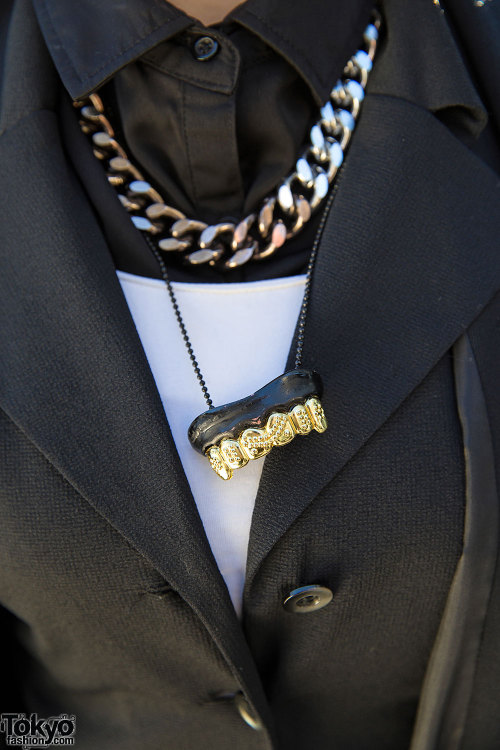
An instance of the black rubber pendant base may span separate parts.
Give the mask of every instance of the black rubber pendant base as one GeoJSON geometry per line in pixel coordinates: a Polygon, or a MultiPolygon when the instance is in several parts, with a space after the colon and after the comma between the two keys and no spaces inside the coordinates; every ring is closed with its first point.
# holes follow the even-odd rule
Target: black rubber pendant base
{"type": "Polygon", "coordinates": [[[195,449],[208,457],[212,467],[221,478],[230,480],[234,469],[241,468],[250,461],[266,455],[273,447],[286,445],[297,435],[305,435],[313,430],[324,432],[328,426],[320,400],[322,393],[321,377],[315,372],[299,369],[285,373],[276,378],[248,397],[208,410],[196,418],[189,427],[188,438],[195,449]]]}

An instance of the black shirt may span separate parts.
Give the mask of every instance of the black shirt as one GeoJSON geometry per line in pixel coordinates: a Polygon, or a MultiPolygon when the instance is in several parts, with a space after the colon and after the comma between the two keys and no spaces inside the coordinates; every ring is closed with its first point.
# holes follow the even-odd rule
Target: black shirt
{"type": "MultiPolygon", "coordinates": [[[[88,0],[69,6],[61,0],[47,0],[39,6],[40,19],[53,43],[52,53],[68,90],[75,100],[99,88],[121,143],[162,196],[189,216],[212,223],[223,218],[239,219],[248,214],[292,170],[311,127],[345,64],[358,47],[372,7],[372,0],[314,0],[310,3],[249,0],[231,12],[222,23],[208,29],[163,0],[100,3],[88,0]],[[218,52],[208,60],[197,60],[195,41],[207,35],[217,42],[218,52]]],[[[238,280],[287,275],[301,271],[306,264],[318,222],[318,215],[303,232],[269,261],[226,272],[180,266],[171,270],[174,278],[198,280],[238,280]]],[[[132,242],[109,242],[119,269],[158,277],[157,266],[144,240],[139,236],[132,242]]],[[[103,187],[92,178],[95,173],[90,165],[78,164],[78,169],[110,236],[115,237],[123,230],[115,225],[110,211],[103,212],[103,187]]],[[[72,130],[69,113],[63,119],[69,151],[77,157],[78,134],[72,130]]]]}

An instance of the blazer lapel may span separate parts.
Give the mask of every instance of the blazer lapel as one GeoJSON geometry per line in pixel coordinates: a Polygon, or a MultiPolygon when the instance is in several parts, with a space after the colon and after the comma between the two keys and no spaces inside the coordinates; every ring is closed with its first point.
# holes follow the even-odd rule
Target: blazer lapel
{"type": "Polygon", "coordinates": [[[0,357],[7,375],[0,388],[0,405],[66,479],[150,562],[197,612],[232,667],[239,682],[248,688],[262,717],[267,715],[257,676],[226,588],[215,562],[176,451],[156,388],[104,241],[78,183],[68,168],[57,135],[57,118],[52,112],[38,112],[0,138],[0,189],[10,222],[0,227],[3,290],[0,299],[5,324],[0,332],[0,357]],[[22,185],[20,175],[29,175],[28,185],[22,185]]]}
{"type": "Polygon", "coordinates": [[[267,458],[256,503],[250,540],[247,573],[248,588],[261,562],[291,524],[413,390],[483,308],[500,285],[500,261],[498,253],[500,187],[497,176],[468,150],[429,112],[404,100],[378,95],[367,97],[362,117],[341,177],[341,185],[328,218],[318,255],[306,333],[303,365],[317,370],[324,380],[323,402],[330,426],[324,434],[298,438],[283,450],[277,449],[267,458]]]}

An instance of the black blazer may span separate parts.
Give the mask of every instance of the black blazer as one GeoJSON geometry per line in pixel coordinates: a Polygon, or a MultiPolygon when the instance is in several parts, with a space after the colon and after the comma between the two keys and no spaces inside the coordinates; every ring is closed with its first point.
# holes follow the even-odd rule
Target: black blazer
{"type": "Polygon", "coordinates": [[[287,748],[496,750],[500,745],[500,594],[497,564],[500,445],[500,180],[495,170],[495,113],[500,94],[497,37],[500,15],[494,2],[479,9],[465,0],[448,2],[449,16],[428,0],[389,0],[383,4],[387,33],[320,246],[303,361],[323,374],[329,431],[294,442],[267,457],[252,522],[242,624],[238,622],[207,541],[174,446],[155,385],[117,279],[103,233],[60,136],[60,111],[69,106],[28,0],[4,5],[2,101],[0,115],[1,387],[0,601],[4,610],[3,663],[15,652],[0,711],[36,711],[41,716],[76,714],[78,748],[162,750],[287,748]],[[330,587],[334,600],[322,609],[302,616],[285,611],[281,602],[294,587],[313,583],[330,587]],[[241,690],[263,728],[254,730],[239,717],[233,696],[241,690]],[[12,692],[20,677],[22,696],[12,692]]]}

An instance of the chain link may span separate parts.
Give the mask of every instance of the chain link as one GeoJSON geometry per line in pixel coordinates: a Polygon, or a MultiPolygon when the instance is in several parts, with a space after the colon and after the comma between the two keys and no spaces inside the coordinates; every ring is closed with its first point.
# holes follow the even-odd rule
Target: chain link
{"type": "Polygon", "coordinates": [[[89,98],[75,103],[80,112],[80,126],[92,141],[94,154],[104,165],[109,183],[117,190],[118,198],[129,213],[134,224],[166,257],[171,253],[183,253],[187,262],[193,265],[210,264],[230,269],[241,267],[245,262],[262,260],[272,255],[290,239],[298,234],[325,200],[342,162],[356,123],[376,48],[381,19],[375,10],[371,23],[365,28],[362,47],[348,61],[341,78],[333,88],[327,101],[320,111],[320,117],[310,130],[309,142],[296,163],[294,171],[265,199],[259,209],[235,223],[225,221],[210,225],[188,217],[176,208],[168,204],[131,161],[123,148],[116,140],[113,128],[104,111],[103,103],[98,94],[91,94],[89,98]]]}
{"type": "Polygon", "coordinates": [[[158,263],[192,365],[209,409],[215,408],[197,360],[170,280],[164,256],[171,252],[185,252],[187,261],[193,264],[208,263],[212,265],[222,262],[226,268],[235,268],[250,260],[260,260],[274,253],[288,239],[296,235],[328,195],[309,259],[302,303],[298,319],[295,370],[301,366],[313,272],[324,227],[338,187],[338,180],[331,191],[330,186],[342,165],[344,152],[353,132],[374,56],[380,27],[380,15],[375,11],[372,23],[365,28],[364,39],[367,49],[358,51],[349,61],[344,70],[344,77],[332,90],[329,101],[321,108],[321,118],[310,130],[310,144],[296,163],[296,169],[263,204],[258,213],[252,213],[237,224],[223,222],[213,225],[187,218],[182,212],[164,202],[161,196],[144,178],[115,139],[112,125],[106,117],[101,99],[93,93],[88,101],[76,103],[80,110],[82,130],[92,138],[95,156],[105,164],[108,180],[118,191],[118,197],[138,229],[142,231],[158,263]],[[228,257],[228,247],[233,254],[228,257]]]}

